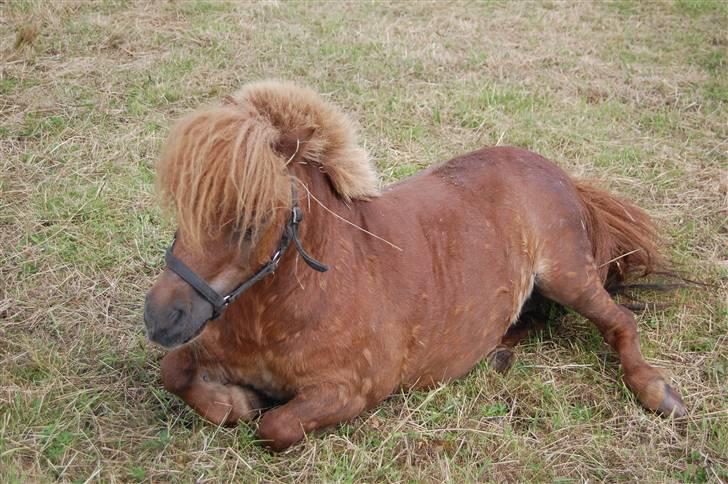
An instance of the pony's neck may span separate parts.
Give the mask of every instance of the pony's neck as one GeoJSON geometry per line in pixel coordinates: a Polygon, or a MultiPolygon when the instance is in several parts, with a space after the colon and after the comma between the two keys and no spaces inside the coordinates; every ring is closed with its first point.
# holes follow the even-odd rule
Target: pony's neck
{"type": "MultiPolygon", "coordinates": [[[[326,297],[325,287],[329,282],[330,273],[321,274],[308,266],[291,243],[274,274],[256,284],[230,307],[222,319],[234,324],[220,324],[221,330],[231,338],[252,341],[262,344],[266,338],[298,331],[303,327],[321,323],[317,319],[317,314],[306,312],[320,307],[311,297],[326,297]],[[320,288],[314,291],[305,291],[308,286],[320,288]],[[307,304],[301,304],[301,297],[307,297],[307,304]]],[[[293,163],[289,168],[291,182],[296,183],[298,203],[304,214],[303,220],[299,226],[299,238],[305,250],[315,259],[329,266],[333,269],[354,266],[355,248],[361,232],[347,223],[336,219],[332,212],[357,225],[362,223],[362,201],[355,201],[348,205],[338,195],[325,174],[320,172],[316,165],[293,163]]]]}

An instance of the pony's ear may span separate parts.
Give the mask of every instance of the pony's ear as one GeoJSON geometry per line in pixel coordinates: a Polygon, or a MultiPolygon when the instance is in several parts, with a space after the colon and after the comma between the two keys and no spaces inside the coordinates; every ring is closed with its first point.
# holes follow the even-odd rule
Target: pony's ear
{"type": "Polygon", "coordinates": [[[303,156],[305,143],[310,140],[317,129],[311,127],[299,128],[282,135],[275,146],[275,150],[288,160],[292,162],[299,161],[303,156]]]}

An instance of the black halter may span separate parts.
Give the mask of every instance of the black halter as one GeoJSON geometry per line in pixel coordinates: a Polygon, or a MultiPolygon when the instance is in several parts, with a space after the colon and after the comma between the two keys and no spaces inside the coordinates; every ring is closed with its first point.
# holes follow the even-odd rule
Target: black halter
{"type": "Polygon", "coordinates": [[[274,252],[269,261],[254,274],[226,296],[222,296],[218,293],[183,262],[172,253],[176,240],[176,234],[170,247],[166,250],[165,259],[168,268],[174,272],[192,287],[213,306],[212,320],[220,316],[230,304],[236,300],[241,294],[265,277],[275,271],[283,255],[293,241],[295,248],[307,264],[313,269],[320,272],[328,271],[328,266],[316,260],[305,251],[298,236],[298,226],[303,218],[303,213],[298,204],[294,191],[293,204],[291,215],[284,228],[283,234],[277,248],[274,252]]]}

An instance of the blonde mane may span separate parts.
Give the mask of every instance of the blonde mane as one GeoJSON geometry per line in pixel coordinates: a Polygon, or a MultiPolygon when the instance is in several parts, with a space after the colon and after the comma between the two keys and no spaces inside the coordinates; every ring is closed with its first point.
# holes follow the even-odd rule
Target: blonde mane
{"type": "Polygon", "coordinates": [[[378,195],[376,172],[365,150],[357,145],[355,131],[351,122],[342,112],[323,100],[313,91],[288,82],[265,81],[248,84],[220,105],[195,111],[179,120],[170,133],[157,166],[157,188],[164,205],[175,210],[179,225],[192,244],[199,244],[204,236],[218,236],[224,227],[231,225],[234,230],[256,230],[277,208],[290,206],[291,188],[288,166],[289,156],[275,150],[288,134],[307,130],[313,134],[299,149],[296,158],[317,165],[329,178],[336,192],[345,200],[370,198],[378,195]]]}

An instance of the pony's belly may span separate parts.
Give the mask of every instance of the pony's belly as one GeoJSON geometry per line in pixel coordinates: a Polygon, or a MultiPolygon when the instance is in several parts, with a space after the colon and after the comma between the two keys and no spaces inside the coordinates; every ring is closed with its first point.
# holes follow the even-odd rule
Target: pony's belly
{"type": "Polygon", "coordinates": [[[432,359],[426,367],[422,368],[417,376],[408,378],[401,386],[406,389],[414,388],[417,389],[425,389],[460,378],[466,374],[471,370],[489,353],[498,345],[494,342],[488,342],[473,348],[468,354],[456,356],[450,355],[448,357],[432,359]]]}
{"type": "Polygon", "coordinates": [[[479,361],[485,357],[500,343],[510,324],[510,312],[506,307],[488,317],[478,317],[459,320],[453,319],[437,324],[437,328],[428,339],[427,344],[421,347],[411,360],[411,364],[403,371],[401,386],[405,388],[426,388],[461,377],[473,368],[479,361]]]}
{"type": "Polygon", "coordinates": [[[411,380],[423,382],[417,386],[429,386],[459,378],[468,372],[500,344],[509,327],[517,320],[523,305],[533,291],[535,277],[532,267],[532,262],[527,258],[519,265],[519,270],[502,269],[503,279],[510,282],[490,285],[474,285],[480,288],[480,294],[476,295],[471,291],[462,295],[470,302],[462,301],[439,322],[434,322],[434,337],[430,339],[430,343],[422,352],[423,363],[419,374],[412,376],[411,380]],[[464,313],[458,313],[458,308],[471,308],[464,313]]]}

